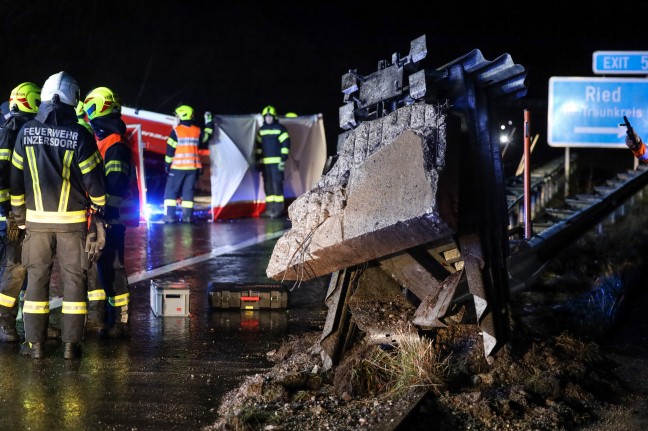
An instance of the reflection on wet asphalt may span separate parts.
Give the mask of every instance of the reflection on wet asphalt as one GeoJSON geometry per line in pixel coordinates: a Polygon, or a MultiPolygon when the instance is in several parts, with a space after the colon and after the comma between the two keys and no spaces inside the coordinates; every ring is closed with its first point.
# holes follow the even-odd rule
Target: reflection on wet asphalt
{"type": "MultiPolygon", "coordinates": [[[[279,346],[282,340],[313,330],[321,331],[326,315],[324,299],[328,285],[328,276],[304,283],[289,292],[288,310],[232,311],[209,309],[208,286],[210,282],[270,283],[264,273],[276,239],[244,247],[247,241],[289,228],[287,220],[238,219],[230,221],[189,225],[177,224],[173,225],[153,224],[130,230],[127,234],[126,266],[129,274],[139,274],[131,289],[133,307],[131,324],[132,336],[127,340],[101,340],[90,336],[84,341],[82,358],[77,361],[64,361],[60,341],[48,341],[46,359],[36,360],[19,355],[19,343],[0,343],[0,429],[33,430],[192,430],[215,423],[220,397],[238,385],[244,376],[262,372],[272,365],[265,357],[267,352],[279,346]],[[184,280],[190,287],[190,317],[156,317],[150,308],[150,281],[144,272],[162,267],[174,270],[154,276],[155,280],[168,281],[184,280]],[[181,262],[188,259],[194,264],[186,266],[181,262]],[[213,250],[226,250],[222,255],[213,250]]],[[[52,319],[56,324],[60,319],[60,307],[52,310],[52,319]]],[[[283,282],[290,290],[293,282],[283,282]]]]}

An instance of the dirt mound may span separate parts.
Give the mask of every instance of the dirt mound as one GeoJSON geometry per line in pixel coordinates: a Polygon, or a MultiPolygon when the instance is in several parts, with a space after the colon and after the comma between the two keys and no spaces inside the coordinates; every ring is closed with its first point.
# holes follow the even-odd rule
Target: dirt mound
{"type": "Polygon", "coordinates": [[[321,373],[321,362],[316,346],[319,335],[314,333],[285,343],[278,351],[269,353],[269,357],[278,363],[267,373],[251,377],[236,391],[229,394],[220,407],[221,421],[209,429],[283,430],[324,429],[345,430],[368,429],[419,429],[454,430],[458,429],[489,430],[497,429],[542,430],[576,429],[596,422],[603,411],[615,410],[631,395],[620,378],[611,372],[616,363],[602,354],[596,344],[583,342],[564,333],[539,342],[528,338],[515,339],[499,353],[492,368],[484,360],[478,326],[462,324],[438,331],[433,345],[439,358],[445,358],[447,365],[442,384],[431,391],[423,391],[413,388],[395,398],[385,397],[385,393],[373,392],[356,374],[364,362],[373,358],[372,351],[384,347],[359,343],[334,370],[321,373]],[[434,418],[434,428],[430,428],[430,418],[434,418]]]}
{"type": "MultiPolygon", "coordinates": [[[[323,371],[318,345],[320,333],[313,333],[290,340],[267,356],[277,364],[265,374],[253,376],[223,400],[219,412],[222,419],[209,429],[216,430],[440,430],[531,430],[638,431],[648,429],[648,321],[648,291],[645,287],[648,250],[648,222],[642,212],[606,228],[606,236],[595,235],[581,239],[549,265],[537,286],[511,300],[511,339],[496,355],[492,366],[485,361],[482,336],[476,323],[463,320],[449,327],[421,337],[430,344],[419,352],[426,358],[417,363],[415,354],[407,359],[416,366],[402,367],[403,346],[370,344],[360,338],[334,369],[323,371]],[[404,386],[394,381],[424,365],[426,378],[405,380],[404,386]],[[397,368],[392,373],[385,364],[397,368]]],[[[475,315],[468,310],[463,316],[475,315]]]]}

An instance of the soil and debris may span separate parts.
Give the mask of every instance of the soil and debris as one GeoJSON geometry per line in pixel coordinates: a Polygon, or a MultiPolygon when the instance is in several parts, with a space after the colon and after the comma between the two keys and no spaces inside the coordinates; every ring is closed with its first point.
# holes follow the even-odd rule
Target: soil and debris
{"type": "Polygon", "coordinates": [[[492,366],[484,359],[482,338],[477,325],[467,320],[474,312],[467,310],[459,323],[420,337],[429,341],[428,362],[432,375],[405,388],[394,383],[393,374],[381,366],[399,354],[399,346],[363,343],[361,336],[339,364],[324,373],[318,349],[319,332],[289,340],[267,356],[276,364],[266,373],[248,377],[238,389],[226,395],[219,406],[220,421],[205,429],[214,430],[498,430],[534,430],[635,431],[648,429],[648,310],[648,290],[642,280],[648,275],[644,269],[648,252],[648,221],[630,217],[607,228],[605,235],[582,238],[548,266],[536,286],[515,296],[511,303],[512,338],[498,353],[492,366]]]}

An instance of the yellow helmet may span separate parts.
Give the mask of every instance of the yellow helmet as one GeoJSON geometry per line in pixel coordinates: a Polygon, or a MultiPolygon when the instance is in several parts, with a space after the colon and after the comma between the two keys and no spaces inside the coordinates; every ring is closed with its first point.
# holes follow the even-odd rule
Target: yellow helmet
{"type": "Polygon", "coordinates": [[[10,111],[18,111],[28,113],[37,113],[41,100],[41,88],[37,85],[31,82],[25,82],[20,84],[12,90],[9,101],[9,107],[10,111]]]}
{"type": "MultiPolygon", "coordinates": [[[[112,91],[106,87],[98,87],[93,90],[87,95],[83,104],[83,109],[87,115],[89,120],[92,120],[96,118],[106,116],[115,112],[120,113],[120,104],[118,99],[112,91]]],[[[79,107],[77,104],[77,116],[79,116],[79,107]]]]}
{"type": "Polygon", "coordinates": [[[85,118],[84,103],[84,102],[80,100],[77,105],[75,110],[78,118],[85,118]]]}
{"type": "Polygon", "coordinates": [[[193,108],[187,105],[180,105],[175,109],[174,113],[181,121],[184,120],[189,120],[193,119],[194,115],[194,111],[193,108]]]}
{"type": "Polygon", "coordinates": [[[267,105],[267,106],[263,108],[262,113],[261,111],[262,116],[271,115],[274,117],[277,117],[276,110],[273,106],[269,105],[267,105]]]}

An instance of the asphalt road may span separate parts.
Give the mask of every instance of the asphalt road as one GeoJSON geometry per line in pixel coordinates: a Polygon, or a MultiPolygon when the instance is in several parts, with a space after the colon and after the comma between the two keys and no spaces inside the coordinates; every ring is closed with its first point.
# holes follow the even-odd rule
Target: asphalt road
{"type": "MultiPolygon", "coordinates": [[[[84,340],[81,360],[63,360],[61,343],[57,340],[47,341],[46,358],[37,360],[20,355],[18,343],[0,343],[0,430],[194,430],[215,423],[221,396],[238,386],[244,376],[261,372],[271,367],[264,354],[280,345],[283,340],[312,330],[321,331],[326,315],[324,301],[329,279],[321,278],[293,287],[292,281],[283,283],[289,289],[287,310],[227,311],[210,308],[208,301],[209,282],[269,283],[264,272],[276,240],[289,225],[287,220],[239,219],[224,222],[168,225],[158,224],[144,225],[127,233],[126,267],[130,275],[132,303],[131,338],[123,340],[107,340],[89,336],[84,340]],[[188,317],[155,317],[150,304],[150,278],[160,281],[184,281],[190,286],[188,317]]],[[[52,322],[60,321],[60,307],[52,310],[52,322]]],[[[56,274],[51,282],[53,291],[58,290],[56,274]]]]}

